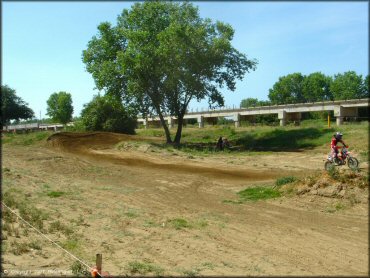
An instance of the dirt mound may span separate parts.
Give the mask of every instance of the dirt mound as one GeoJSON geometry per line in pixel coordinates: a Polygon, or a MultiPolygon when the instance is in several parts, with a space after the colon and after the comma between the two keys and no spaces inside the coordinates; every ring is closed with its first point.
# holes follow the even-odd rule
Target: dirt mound
{"type": "Polygon", "coordinates": [[[367,177],[361,173],[348,170],[342,170],[330,175],[327,171],[315,176],[311,176],[293,185],[286,185],[282,187],[282,190],[288,190],[295,186],[295,188],[297,195],[309,195],[349,200],[352,203],[366,203],[367,201],[368,184],[367,177]]]}
{"type": "Polygon", "coordinates": [[[194,165],[194,164],[166,162],[149,159],[146,157],[141,157],[139,152],[131,152],[128,148],[122,155],[122,152],[113,152],[119,142],[121,145],[123,141],[146,141],[154,138],[146,138],[137,136],[103,132],[75,133],[62,132],[51,135],[47,140],[49,146],[58,148],[63,151],[72,153],[75,155],[81,155],[89,157],[96,160],[108,162],[121,165],[136,167],[149,168],[157,170],[172,171],[210,176],[217,178],[231,179],[265,180],[274,178],[280,175],[279,172],[271,170],[268,172],[261,170],[245,170],[221,169],[213,167],[207,167],[203,165],[194,165]]]}
{"type": "Polygon", "coordinates": [[[73,148],[85,148],[91,146],[109,146],[117,143],[124,140],[132,140],[133,135],[119,134],[115,133],[103,132],[76,133],[64,132],[59,132],[61,133],[56,133],[50,136],[47,140],[48,144],[55,147],[60,147],[68,149],[73,148]]]}

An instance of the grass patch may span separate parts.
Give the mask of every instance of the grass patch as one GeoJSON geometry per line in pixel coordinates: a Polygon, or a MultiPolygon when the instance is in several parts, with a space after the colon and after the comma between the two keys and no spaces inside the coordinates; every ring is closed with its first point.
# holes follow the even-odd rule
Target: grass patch
{"type": "Polygon", "coordinates": [[[48,196],[52,198],[57,198],[65,194],[65,192],[59,191],[50,191],[52,192],[48,192],[47,195],[48,196]]]}
{"type": "Polygon", "coordinates": [[[182,270],[181,273],[187,277],[195,277],[199,274],[200,270],[199,268],[194,268],[192,269],[186,270],[182,270]]]}
{"type": "MultiPolygon", "coordinates": [[[[306,121],[302,121],[300,126],[286,126],[282,127],[266,126],[253,126],[236,128],[228,126],[207,126],[201,129],[192,127],[183,128],[182,139],[181,144],[177,147],[180,151],[194,155],[206,156],[212,154],[220,153],[225,154],[229,153],[233,155],[237,152],[254,152],[259,153],[273,151],[298,151],[320,147],[320,150],[330,152],[329,144],[333,133],[338,129],[334,124],[332,128],[327,128],[327,122],[320,120],[310,120],[306,121]],[[215,148],[217,141],[220,136],[228,138],[232,146],[230,150],[215,152],[215,148]]],[[[340,131],[345,135],[344,139],[351,147],[351,151],[360,153],[362,158],[368,155],[368,122],[360,124],[347,124],[340,127],[340,131]]],[[[163,129],[157,128],[155,129],[137,129],[137,134],[144,136],[152,136],[161,137],[165,142],[165,138],[163,129]]],[[[156,143],[155,146],[159,148],[167,148],[168,144],[160,144],[156,143]]]]}
{"type": "Polygon", "coordinates": [[[167,222],[169,225],[177,230],[180,230],[186,228],[191,228],[192,226],[187,220],[180,218],[175,218],[173,219],[167,221],[167,222]]]}
{"type": "Polygon", "coordinates": [[[10,252],[17,256],[21,255],[30,251],[28,246],[25,244],[19,243],[15,241],[12,241],[10,245],[10,252]]]}
{"type": "Polygon", "coordinates": [[[148,228],[151,227],[160,227],[161,225],[157,223],[152,220],[145,220],[143,224],[143,226],[148,228]]]}
{"type": "Polygon", "coordinates": [[[90,272],[86,270],[86,266],[82,265],[79,261],[75,261],[71,266],[70,268],[73,274],[79,277],[91,277],[91,276],[90,272]]]}
{"type": "Polygon", "coordinates": [[[350,194],[349,198],[348,199],[350,203],[351,206],[353,206],[360,203],[360,201],[356,196],[355,194],[350,194]]]}
{"type": "Polygon", "coordinates": [[[339,180],[340,179],[340,175],[339,171],[336,167],[332,167],[328,172],[329,176],[333,179],[335,180],[339,180]]]}
{"type": "Polygon", "coordinates": [[[245,189],[237,193],[242,201],[252,201],[263,200],[280,197],[281,193],[276,189],[270,187],[256,186],[258,187],[253,187],[245,189]]]}
{"type": "Polygon", "coordinates": [[[335,204],[335,208],[336,210],[340,210],[344,209],[345,206],[341,203],[339,202],[335,204]]]}
{"type": "Polygon", "coordinates": [[[137,218],[139,216],[139,212],[137,210],[133,209],[128,209],[128,211],[124,213],[125,216],[129,218],[137,218]]]}
{"type": "Polygon", "coordinates": [[[80,241],[79,243],[78,239],[72,238],[73,239],[68,239],[64,242],[61,245],[61,246],[69,251],[76,251],[80,246],[80,241]]]}
{"type": "Polygon", "coordinates": [[[207,220],[203,219],[197,221],[193,224],[195,228],[202,229],[208,226],[208,224],[207,220]]]}
{"type": "Polygon", "coordinates": [[[21,217],[32,225],[41,230],[43,229],[43,221],[47,219],[48,215],[39,209],[28,203],[28,200],[20,199],[18,199],[15,197],[6,193],[5,192],[4,197],[7,195],[9,196],[7,198],[3,198],[3,199],[8,206],[12,207],[14,209],[18,209],[19,213],[21,217]],[[4,199],[10,200],[14,201],[6,202],[4,199]]]}
{"type": "Polygon", "coordinates": [[[341,210],[345,209],[345,205],[343,203],[339,202],[336,203],[336,204],[332,206],[327,208],[326,211],[326,212],[330,213],[334,213],[341,210]]]}
{"type": "Polygon", "coordinates": [[[49,233],[61,232],[67,236],[69,236],[74,233],[72,229],[67,226],[59,221],[60,220],[57,220],[50,223],[49,230],[48,228],[49,233]]]}
{"type": "Polygon", "coordinates": [[[163,275],[164,273],[164,269],[152,263],[144,262],[132,261],[127,264],[127,268],[131,274],[142,274],[153,273],[157,276],[163,275]]]}
{"type": "Polygon", "coordinates": [[[297,178],[293,176],[288,176],[286,177],[278,178],[275,183],[276,186],[280,186],[290,183],[297,181],[297,178]]]}
{"type": "Polygon", "coordinates": [[[213,263],[209,262],[203,262],[201,266],[206,268],[212,270],[216,267],[215,266],[213,263]]]}
{"type": "Polygon", "coordinates": [[[223,203],[232,204],[241,204],[244,203],[240,200],[236,200],[238,201],[226,199],[222,201],[223,203]]]}
{"type": "Polygon", "coordinates": [[[32,249],[39,250],[43,249],[42,248],[41,242],[39,241],[33,241],[29,243],[28,246],[29,247],[32,249]]]}
{"type": "Polygon", "coordinates": [[[3,144],[16,145],[23,146],[27,146],[35,144],[39,142],[44,141],[52,134],[52,132],[46,131],[42,131],[40,132],[32,132],[27,134],[21,134],[5,133],[3,136],[2,140],[3,144]]]}

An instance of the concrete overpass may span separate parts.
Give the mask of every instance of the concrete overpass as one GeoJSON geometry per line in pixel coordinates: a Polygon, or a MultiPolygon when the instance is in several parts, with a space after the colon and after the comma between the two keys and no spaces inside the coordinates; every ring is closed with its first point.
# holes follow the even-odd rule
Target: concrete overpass
{"type": "MultiPolygon", "coordinates": [[[[55,123],[46,124],[36,123],[29,123],[27,124],[21,124],[4,126],[3,128],[3,132],[8,132],[27,131],[40,131],[45,130],[43,131],[51,130],[56,131],[62,129],[63,129],[64,125],[63,124],[55,123]]],[[[68,123],[67,126],[73,126],[73,123],[68,123]]]]}
{"type": "MultiPolygon", "coordinates": [[[[220,117],[231,117],[234,121],[235,127],[239,127],[241,120],[250,118],[258,115],[277,114],[280,121],[280,125],[283,126],[289,121],[300,121],[301,117],[301,113],[305,112],[328,111],[334,111],[334,115],[337,125],[342,125],[344,117],[358,117],[358,107],[369,107],[369,98],[365,99],[355,99],[347,100],[329,101],[306,103],[279,105],[254,107],[231,109],[207,110],[208,111],[193,112],[187,113],[184,117],[184,119],[196,119],[200,128],[204,127],[204,123],[208,120],[220,117]]],[[[160,122],[159,117],[155,116],[154,117],[145,119],[139,117],[138,122],[141,123],[146,127],[149,122],[160,122]]],[[[171,129],[176,121],[176,117],[167,115],[164,117],[171,129]]]]}

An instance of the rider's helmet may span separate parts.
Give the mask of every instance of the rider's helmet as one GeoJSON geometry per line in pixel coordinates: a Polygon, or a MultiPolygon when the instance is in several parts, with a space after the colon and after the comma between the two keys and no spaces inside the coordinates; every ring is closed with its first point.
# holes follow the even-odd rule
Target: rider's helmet
{"type": "Polygon", "coordinates": [[[343,134],[339,132],[336,132],[335,135],[334,135],[337,140],[343,139],[342,138],[343,134]]]}

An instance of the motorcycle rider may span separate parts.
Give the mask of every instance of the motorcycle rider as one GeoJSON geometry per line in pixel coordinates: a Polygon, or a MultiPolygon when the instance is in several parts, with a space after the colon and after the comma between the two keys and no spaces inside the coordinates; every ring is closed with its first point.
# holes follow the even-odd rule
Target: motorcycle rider
{"type": "Polygon", "coordinates": [[[335,163],[338,163],[338,147],[337,145],[339,142],[342,143],[347,149],[348,147],[344,141],[342,139],[343,134],[339,132],[336,132],[333,136],[331,142],[331,155],[335,163]]]}

